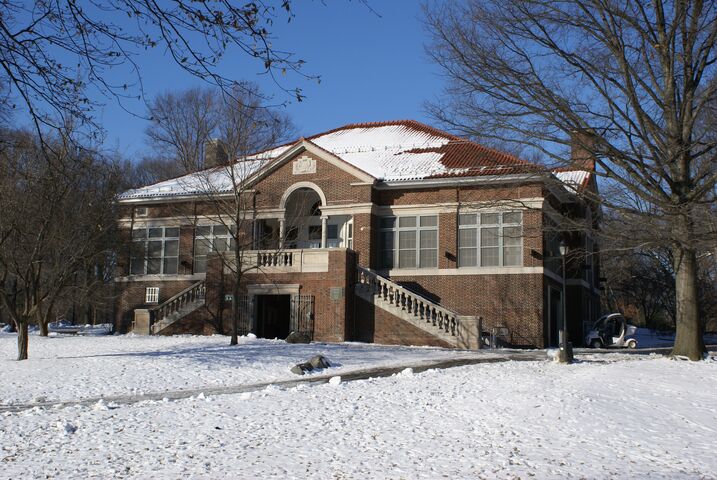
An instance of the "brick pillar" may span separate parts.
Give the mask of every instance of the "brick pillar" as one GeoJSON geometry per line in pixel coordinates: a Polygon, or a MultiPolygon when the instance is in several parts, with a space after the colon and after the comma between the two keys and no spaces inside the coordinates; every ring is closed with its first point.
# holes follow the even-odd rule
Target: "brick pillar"
{"type": "Polygon", "coordinates": [[[442,269],[453,269],[457,268],[457,258],[458,254],[457,241],[457,212],[439,214],[439,238],[438,267],[442,269]]]}
{"type": "Polygon", "coordinates": [[[374,254],[374,242],[372,240],[376,220],[374,215],[368,213],[354,214],[354,249],[358,255],[358,263],[363,266],[371,268],[375,267],[374,254]]]}

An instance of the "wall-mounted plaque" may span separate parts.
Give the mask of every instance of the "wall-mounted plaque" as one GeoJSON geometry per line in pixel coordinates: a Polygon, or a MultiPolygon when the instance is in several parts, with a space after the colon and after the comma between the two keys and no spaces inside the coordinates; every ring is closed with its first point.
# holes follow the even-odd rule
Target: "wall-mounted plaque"
{"type": "Polygon", "coordinates": [[[308,156],[302,156],[293,162],[293,175],[305,174],[309,174],[316,173],[316,161],[308,156]]]}

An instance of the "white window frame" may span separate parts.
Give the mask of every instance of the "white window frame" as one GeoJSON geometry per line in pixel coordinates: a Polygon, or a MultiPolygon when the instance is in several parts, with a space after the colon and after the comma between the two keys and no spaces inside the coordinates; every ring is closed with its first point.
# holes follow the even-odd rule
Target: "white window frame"
{"type": "Polygon", "coordinates": [[[151,304],[155,304],[159,303],[159,291],[160,291],[159,287],[146,287],[145,292],[145,303],[151,304]]]}
{"type": "Polygon", "coordinates": [[[433,269],[438,268],[438,253],[440,250],[440,221],[439,216],[436,212],[435,214],[408,215],[391,215],[378,217],[380,222],[386,219],[394,219],[393,227],[386,227],[382,228],[379,223],[379,242],[381,269],[433,269]],[[428,248],[421,248],[421,232],[431,231],[436,233],[436,247],[429,250],[436,250],[435,264],[431,265],[421,265],[421,251],[428,248]],[[392,259],[392,265],[387,265],[383,264],[383,247],[381,244],[381,236],[387,233],[391,233],[393,238],[392,259]],[[401,232],[415,232],[415,246],[411,249],[400,249],[400,245],[399,241],[401,232]],[[412,266],[400,266],[400,252],[403,250],[413,250],[415,253],[415,264],[412,266]],[[435,226],[421,226],[421,218],[435,217],[435,226]],[[415,226],[400,227],[401,219],[406,219],[409,218],[415,218],[415,226]]]}
{"type": "Polygon", "coordinates": [[[521,210],[503,210],[501,211],[487,211],[483,212],[469,211],[459,211],[457,244],[458,254],[458,268],[484,268],[507,267],[522,267],[524,264],[523,254],[524,242],[524,212],[521,210]],[[483,230],[498,228],[498,265],[483,265],[482,250],[482,242],[483,230]],[[504,242],[505,237],[504,232],[504,228],[515,228],[520,227],[520,240],[519,245],[506,246],[504,242]],[[460,232],[463,230],[476,230],[476,247],[462,247],[460,243],[460,232]],[[512,265],[505,265],[504,254],[505,248],[512,248],[520,249],[519,260],[518,264],[512,265]],[[467,250],[474,249],[476,256],[476,265],[466,265],[462,259],[462,250],[467,250]],[[520,214],[520,223],[504,223],[504,215],[515,214],[520,214]],[[475,215],[477,221],[473,224],[461,224],[461,215],[475,215]],[[498,215],[498,223],[481,223],[482,215],[498,215]]]}
{"type": "Polygon", "coordinates": [[[179,271],[179,256],[181,245],[181,231],[179,226],[146,226],[144,227],[137,227],[132,230],[132,241],[133,245],[141,244],[142,248],[133,247],[138,251],[132,253],[138,253],[142,255],[142,272],[135,272],[132,266],[134,262],[140,260],[138,256],[130,254],[130,275],[176,275],[179,271]],[[149,254],[149,242],[161,242],[161,249],[159,258],[159,272],[148,274],[149,254]],[[166,250],[167,242],[177,241],[177,251],[176,255],[168,256],[166,250]],[[175,259],[176,264],[175,271],[169,273],[165,272],[165,260],[175,259]],[[162,229],[162,236],[158,237],[150,237],[149,232],[156,229],[162,229]],[[167,230],[176,228],[177,236],[167,236],[167,230]],[[144,236],[139,238],[135,237],[137,231],[144,231],[144,236]]]}

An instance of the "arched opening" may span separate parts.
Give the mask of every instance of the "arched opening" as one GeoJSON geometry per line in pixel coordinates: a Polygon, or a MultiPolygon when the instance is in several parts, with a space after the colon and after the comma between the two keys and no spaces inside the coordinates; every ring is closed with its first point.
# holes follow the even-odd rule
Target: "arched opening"
{"type": "Polygon", "coordinates": [[[285,235],[284,246],[289,249],[302,248],[322,248],[322,219],[321,215],[322,199],[316,191],[308,187],[302,187],[292,191],[286,198],[285,205],[284,229],[285,235]]]}
{"type": "Polygon", "coordinates": [[[279,207],[283,212],[283,217],[263,218],[257,222],[255,231],[257,248],[262,250],[275,249],[346,248],[353,248],[353,216],[344,214],[338,215],[328,215],[323,209],[327,206],[325,194],[318,186],[310,182],[298,182],[287,189],[281,199],[279,207]]]}

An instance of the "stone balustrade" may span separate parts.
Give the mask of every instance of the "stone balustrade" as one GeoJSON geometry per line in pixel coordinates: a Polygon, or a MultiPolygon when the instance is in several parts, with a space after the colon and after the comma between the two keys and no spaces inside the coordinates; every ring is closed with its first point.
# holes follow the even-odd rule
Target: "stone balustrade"
{"type": "Polygon", "coordinates": [[[359,266],[357,270],[357,277],[358,288],[362,288],[404,313],[430,325],[440,332],[453,336],[457,335],[459,327],[459,315],[403,287],[398,284],[367,269],[359,266]]]}
{"type": "Polygon", "coordinates": [[[205,281],[200,281],[178,293],[159,305],[149,309],[151,326],[165,319],[171,315],[181,310],[187,306],[205,298],[206,292],[206,286],[205,281]]]}
{"type": "MultiPolygon", "coordinates": [[[[253,250],[242,252],[241,259],[244,272],[249,273],[260,272],[265,274],[278,273],[295,273],[328,272],[329,266],[329,249],[285,249],[283,250],[253,250]]],[[[234,271],[234,257],[232,253],[225,253],[224,271],[226,275],[234,271]]]]}

